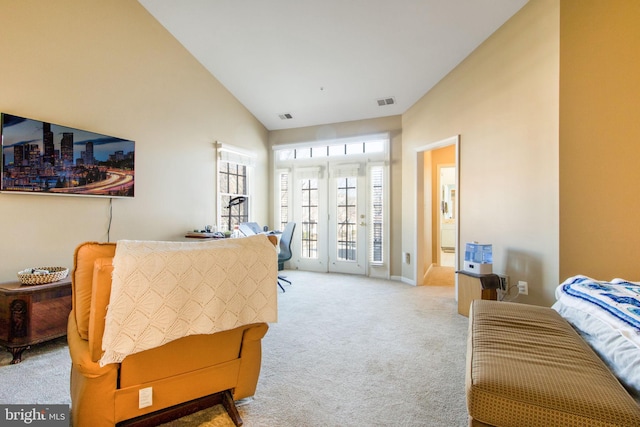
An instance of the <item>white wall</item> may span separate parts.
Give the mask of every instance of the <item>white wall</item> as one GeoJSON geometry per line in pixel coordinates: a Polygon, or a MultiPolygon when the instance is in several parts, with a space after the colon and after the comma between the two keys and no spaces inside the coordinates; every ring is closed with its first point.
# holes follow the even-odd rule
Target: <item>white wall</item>
{"type": "MultiPolygon", "coordinates": [[[[0,0],[0,49],[3,58],[0,70],[0,111],[124,138],[136,141],[136,195],[134,199],[114,199],[110,239],[181,239],[185,232],[214,222],[214,141],[220,141],[253,151],[256,156],[255,220],[265,224],[268,219],[269,188],[267,130],[135,1],[88,2],[83,0],[57,0],[54,6],[38,0],[10,1],[0,0]]],[[[15,272],[29,266],[71,266],[73,251],[82,241],[106,241],[109,222],[109,199],[97,198],[0,194],[0,281],[16,280],[15,272]]]]}

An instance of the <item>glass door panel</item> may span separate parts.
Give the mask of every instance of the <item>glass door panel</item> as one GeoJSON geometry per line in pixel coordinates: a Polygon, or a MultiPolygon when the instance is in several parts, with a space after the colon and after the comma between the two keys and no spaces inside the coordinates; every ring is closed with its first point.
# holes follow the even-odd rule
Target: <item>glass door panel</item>
{"type": "Polygon", "coordinates": [[[302,220],[301,255],[303,258],[314,259],[318,259],[318,252],[317,248],[318,240],[318,179],[305,179],[301,180],[302,210],[302,220]]]}
{"type": "Polygon", "coordinates": [[[296,231],[292,245],[293,256],[290,262],[293,268],[298,268],[302,270],[327,272],[327,250],[326,193],[326,178],[323,179],[320,172],[312,173],[308,171],[294,173],[293,185],[294,189],[292,203],[294,220],[298,223],[300,232],[296,231]]]}
{"type": "Polygon", "coordinates": [[[329,271],[358,274],[364,274],[366,262],[366,231],[364,195],[365,191],[361,181],[365,180],[357,176],[338,176],[332,179],[331,192],[328,203],[329,211],[333,213],[330,217],[329,232],[329,271]]]}

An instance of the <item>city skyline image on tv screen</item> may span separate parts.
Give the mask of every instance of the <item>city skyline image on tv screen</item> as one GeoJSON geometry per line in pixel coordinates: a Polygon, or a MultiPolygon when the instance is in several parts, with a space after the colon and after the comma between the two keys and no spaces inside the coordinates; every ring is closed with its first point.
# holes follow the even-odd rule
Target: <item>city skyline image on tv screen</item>
{"type": "Polygon", "coordinates": [[[105,197],[133,197],[135,176],[135,145],[134,141],[4,113],[1,118],[2,146],[2,174],[1,191],[37,194],[94,196],[105,197]]]}

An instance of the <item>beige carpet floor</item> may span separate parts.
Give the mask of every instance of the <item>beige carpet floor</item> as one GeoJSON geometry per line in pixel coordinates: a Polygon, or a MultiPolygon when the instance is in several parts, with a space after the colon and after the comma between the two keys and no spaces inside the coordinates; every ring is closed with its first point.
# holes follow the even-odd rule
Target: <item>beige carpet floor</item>
{"type": "Polygon", "coordinates": [[[455,272],[454,267],[442,266],[438,266],[432,265],[425,274],[424,285],[429,286],[448,286],[453,287],[455,282],[455,272]]]}
{"type": "MultiPolygon", "coordinates": [[[[464,386],[464,370],[467,318],[459,315],[451,286],[412,286],[393,281],[372,279],[356,276],[287,271],[288,278],[294,282],[279,297],[279,322],[272,324],[263,342],[263,364],[256,395],[238,408],[246,427],[312,426],[467,426],[464,386]]],[[[68,353],[63,339],[25,351],[23,363],[9,366],[9,353],[0,353],[0,376],[4,385],[0,390],[0,403],[70,403],[68,391],[68,353]]],[[[233,424],[220,407],[215,407],[167,424],[173,426],[225,426],[233,424]]]]}

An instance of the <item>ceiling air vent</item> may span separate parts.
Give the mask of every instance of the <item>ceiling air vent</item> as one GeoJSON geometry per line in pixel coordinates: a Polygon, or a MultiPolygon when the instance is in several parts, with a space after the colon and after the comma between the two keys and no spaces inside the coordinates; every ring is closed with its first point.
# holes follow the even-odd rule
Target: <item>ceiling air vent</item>
{"type": "Polygon", "coordinates": [[[280,119],[283,120],[288,120],[293,118],[292,114],[288,113],[283,113],[285,114],[279,114],[280,119]]]}
{"type": "Polygon", "coordinates": [[[395,98],[393,97],[389,97],[387,98],[382,98],[377,100],[378,106],[382,106],[391,105],[395,104],[395,98]]]}

